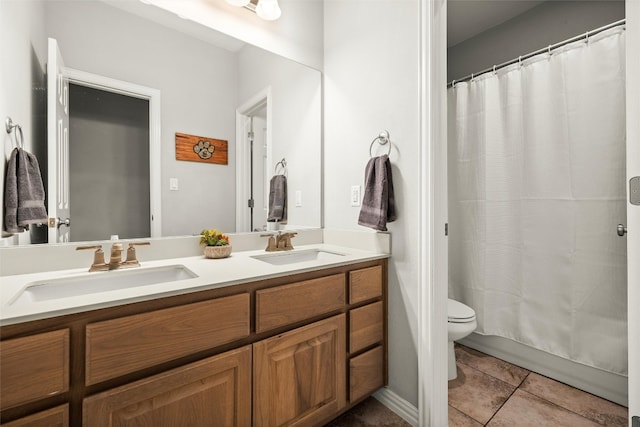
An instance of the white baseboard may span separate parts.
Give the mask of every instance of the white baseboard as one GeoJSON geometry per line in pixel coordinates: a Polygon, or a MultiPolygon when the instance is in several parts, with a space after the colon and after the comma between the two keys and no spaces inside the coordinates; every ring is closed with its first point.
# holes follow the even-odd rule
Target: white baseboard
{"type": "Polygon", "coordinates": [[[528,346],[506,338],[484,335],[474,333],[458,342],[461,344],[532,371],[609,400],[624,406],[628,406],[628,380],[626,376],[609,372],[575,362],[528,346]]]}
{"type": "Polygon", "coordinates": [[[386,387],[377,391],[373,396],[380,402],[388,408],[413,426],[418,427],[418,409],[414,406],[386,387]]]}

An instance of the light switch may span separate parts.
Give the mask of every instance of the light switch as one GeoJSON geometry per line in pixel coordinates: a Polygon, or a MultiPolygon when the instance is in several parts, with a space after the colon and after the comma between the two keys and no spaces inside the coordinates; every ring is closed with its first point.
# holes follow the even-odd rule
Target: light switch
{"type": "Polygon", "coordinates": [[[170,191],[177,191],[179,190],[179,186],[178,179],[176,178],[170,178],[170,191]]]}
{"type": "Polygon", "coordinates": [[[352,207],[356,207],[360,206],[361,202],[361,187],[358,185],[355,185],[351,186],[351,195],[350,199],[352,207]]]}
{"type": "Polygon", "coordinates": [[[302,194],[301,190],[296,190],[295,193],[295,206],[297,207],[301,207],[302,205],[302,194]]]}

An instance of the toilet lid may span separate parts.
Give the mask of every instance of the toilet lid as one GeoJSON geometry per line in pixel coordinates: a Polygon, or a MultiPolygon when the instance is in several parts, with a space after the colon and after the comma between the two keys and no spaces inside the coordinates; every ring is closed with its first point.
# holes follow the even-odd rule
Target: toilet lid
{"type": "Polygon", "coordinates": [[[475,319],[475,311],[471,308],[464,304],[455,300],[448,299],[448,321],[453,322],[467,322],[471,321],[475,319]]]}

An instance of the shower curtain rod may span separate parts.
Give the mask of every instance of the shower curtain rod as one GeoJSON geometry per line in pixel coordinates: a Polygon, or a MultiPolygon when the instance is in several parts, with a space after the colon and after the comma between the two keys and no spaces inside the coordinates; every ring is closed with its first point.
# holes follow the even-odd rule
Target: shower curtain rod
{"type": "Polygon", "coordinates": [[[452,87],[457,83],[468,81],[474,78],[489,72],[494,72],[508,66],[525,60],[545,52],[550,52],[558,48],[574,42],[585,39],[588,40],[589,37],[618,26],[625,25],[626,20],[624,19],[612,23],[566,40],[535,51],[506,62],[491,67],[483,70],[477,73],[473,73],[460,79],[455,79],[448,83],[446,87],[452,87]]]}

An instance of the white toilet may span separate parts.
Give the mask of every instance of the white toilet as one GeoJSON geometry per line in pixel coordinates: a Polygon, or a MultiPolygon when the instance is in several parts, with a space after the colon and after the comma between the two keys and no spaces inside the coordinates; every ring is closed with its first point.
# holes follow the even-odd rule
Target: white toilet
{"type": "Polygon", "coordinates": [[[457,372],[454,348],[454,341],[462,339],[472,333],[477,328],[476,316],[475,311],[471,308],[464,304],[455,300],[448,299],[448,380],[454,380],[457,376],[457,372]]]}

